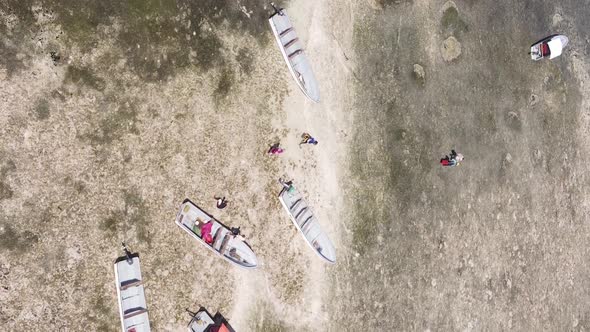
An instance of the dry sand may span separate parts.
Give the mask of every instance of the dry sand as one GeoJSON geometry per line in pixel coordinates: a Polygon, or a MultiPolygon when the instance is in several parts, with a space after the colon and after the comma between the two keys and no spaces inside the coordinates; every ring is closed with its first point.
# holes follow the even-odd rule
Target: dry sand
{"type": "MultiPolygon", "coordinates": [[[[197,9],[187,7],[171,20],[187,31],[176,39],[190,43],[191,39],[200,38],[187,55],[192,64],[175,69],[174,43],[150,44],[150,37],[137,37],[122,47],[119,39],[131,29],[121,13],[96,26],[95,44],[85,45],[64,33],[64,15],[50,7],[35,6],[30,14],[37,30],[27,30],[15,4],[1,12],[8,34],[3,37],[6,49],[15,51],[14,62],[2,70],[0,128],[1,191],[0,246],[0,320],[6,330],[19,331],[43,325],[52,330],[117,330],[119,326],[112,267],[122,241],[140,254],[153,330],[182,330],[189,318],[183,310],[201,305],[227,316],[237,331],[310,330],[329,325],[326,306],[328,266],[313,255],[275,199],[280,189],[278,177],[292,178],[306,195],[338,248],[338,224],[328,222],[339,218],[338,171],[344,157],[348,121],[341,108],[349,99],[342,63],[335,32],[345,41],[352,32],[335,30],[330,20],[331,6],[304,0],[288,8],[317,70],[322,87],[322,104],[308,102],[291,79],[264,19],[254,23],[253,34],[233,31],[231,20],[191,17],[197,9]],[[172,223],[177,208],[187,196],[229,226],[240,226],[262,263],[259,269],[249,272],[234,267],[205,251],[172,223]],[[201,54],[203,38],[211,38],[221,46],[212,60],[201,54]],[[301,132],[310,132],[321,142],[318,146],[298,146],[301,132]],[[286,151],[282,156],[270,157],[265,154],[268,145],[280,140],[286,151]],[[213,195],[227,195],[230,206],[222,211],[215,209],[213,195]],[[61,58],[54,62],[48,54],[55,50],[61,58]]],[[[230,13],[245,21],[254,9],[265,17],[271,9],[247,3],[218,10],[220,15],[230,13]]]]}
{"type": "Polygon", "coordinates": [[[266,3],[254,0],[102,2],[11,0],[0,5],[0,324],[5,331],[31,330],[43,326],[52,331],[118,331],[119,320],[112,264],[123,241],[140,254],[153,331],[183,331],[190,317],[183,310],[202,306],[225,315],[237,331],[477,330],[586,330],[590,328],[588,258],[587,186],[589,83],[587,10],[574,2],[530,4],[393,0],[324,1],[300,0],[285,4],[320,82],[321,102],[313,105],[296,87],[274,43],[266,18],[271,11],[266,3]],[[254,271],[241,270],[210,254],[172,223],[179,205],[186,196],[229,226],[241,226],[261,265],[254,271]],[[337,263],[331,266],[318,260],[298,233],[277,201],[279,177],[292,179],[306,195],[337,250],[337,263]],[[552,62],[533,63],[525,57],[528,44],[552,30],[564,31],[572,41],[562,57],[552,62]],[[456,145],[467,157],[464,167],[447,172],[436,166],[436,159],[456,145]],[[447,58],[440,53],[443,42],[452,37],[461,49],[447,58]],[[301,132],[311,132],[321,143],[316,146],[298,146],[301,132]],[[279,140],[286,150],[281,156],[266,156],[267,147],[279,140]],[[230,202],[226,210],[216,210],[213,195],[226,195],[230,202]]]}

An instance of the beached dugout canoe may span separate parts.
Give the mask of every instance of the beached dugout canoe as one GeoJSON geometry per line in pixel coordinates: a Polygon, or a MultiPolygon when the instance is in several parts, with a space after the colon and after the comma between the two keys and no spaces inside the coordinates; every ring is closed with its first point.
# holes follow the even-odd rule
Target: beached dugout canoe
{"type": "Polygon", "coordinates": [[[249,245],[239,236],[234,236],[229,228],[205,212],[187,198],[182,204],[174,222],[182,229],[204,246],[210,250],[233,264],[246,268],[254,268],[258,265],[256,256],[249,245]],[[206,242],[201,233],[203,226],[198,226],[197,218],[205,223],[211,223],[210,233],[212,238],[212,244],[206,242]]]}
{"type": "Polygon", "coordinates": [[[301,233],[308,244],[314,252],[329,263],[335,263],[336,259],[335,250],[329,238],[322,230],[311,209],[306,202],[300,192],[292,186],[289,188],[284,187],[279,195],[279,199],[282,205],[287,212],[291,220],[301,233]]]}
{"type": "Polygon", "coordinates": [[[269,22],[278,45],[283,57],[286,62],[290,72],[299,87],[308,98],[317,103],[320,99],[319,87],[316,79],[313,73],[311,65],[303,49],[303,45],[296,33],[285,10],[275,8],[275,13],[269,18],[269,22]]]}
{"type": "Polygon", "coordinates": [[[122,331],[125,332],[150,332],[150,326],[140,266],[139,256],[137,253],[131,254],[124,246],[125,255],[117,258],[114,264],[115,277],[122,331]]]}

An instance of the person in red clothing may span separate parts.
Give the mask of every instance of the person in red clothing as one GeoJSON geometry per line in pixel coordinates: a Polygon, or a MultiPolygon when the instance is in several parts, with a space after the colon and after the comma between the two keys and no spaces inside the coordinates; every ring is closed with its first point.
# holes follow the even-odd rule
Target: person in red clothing
{"type": "Polygon", "coordinates": [[[443,158],[439,161],[442,166],[458,166],[460,162],[465,158],[462,154],[458,153],[454,150],[452,150],[450,156],[448,155],[443,158]]]}

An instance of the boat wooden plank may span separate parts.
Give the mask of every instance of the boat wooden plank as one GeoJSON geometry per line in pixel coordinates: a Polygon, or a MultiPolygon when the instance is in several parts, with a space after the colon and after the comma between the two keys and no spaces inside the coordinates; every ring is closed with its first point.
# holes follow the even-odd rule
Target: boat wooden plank
{"type": "Polygon", "coordinates": [[[299,40],[296,36],[295,38],[291,40],[285,44],[284,43],[284,48],[286,49],[293,45],[294,44],[299,40]]]}
{"type": "Polygon", "coordinates": [[[281,31],[280,36],[281,37],[282,37],[288,33],[292,31],[293,31],[293,27],[291,26],[285,29],[286,30],[281,31]]]}
{"type": "Polygon", "coordinates": [[[131,318],[138,315],[143,314],[148,312],[148,310],[144,308],[141,308],[141,309],[134,311],[130,313],[124,315],[125,320],[126,319],[131,318]]]}

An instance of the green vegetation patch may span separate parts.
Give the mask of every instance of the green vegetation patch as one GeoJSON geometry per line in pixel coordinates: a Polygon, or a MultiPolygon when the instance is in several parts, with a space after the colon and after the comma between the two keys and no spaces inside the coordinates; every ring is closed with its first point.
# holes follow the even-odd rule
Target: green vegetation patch
{"type": "Polygon", "coordinates": [[[64,80],[66,82],[76,84],[81,84],[87,86],[91,88],[99,91],[103,91],[106,86],[106,82],[95,74],[88,68],[82,67],[69,66],[66,73],[64,80]]]}
{"type": "Polygon", "coordinates": [[[7,199],[11,198],[14,193],[10,185],[6,183],[6,179],[9,174],[16,171],[16,167],[15,163],[11,160],[7,160],[1,161],[0,159],[0,200],[7,199]]]}
{"type": "Polygon", "coordinates": [[[85,317],[87,317],[90,322],[96,324],[97,328],[95,329],[98,331],[111,331],[117,318],[116,312],[110,304],[109,306],[109,301],[103,296],[104,290],[100,287],[95,287],[94,295],[91,299],[91,309],[86,313],[85,317]]]}
{"type": "Polygon", "coordinates": [[[411,4],[415,1],[411,0],[375,0],[375,4],[381,7],[382,8],[404,4],[411,4]]]}
{"type": "Polygon", "coordinates": [[[137,235],[138,240],[142,242],[150,242],[149,233],[147,228],[148,220],[148,211],[147,206],[144,201],[140,194],[133,190],[124,191],[125,210],[124,212],[128,223],[136,227],[137,235]]]}
{"type": "Polygon", "coordinates": [[[115,235],[118,229],[120,222],[121,221],[125,218],[124,214],[119,211],[117,211],[112,213],[99,224],[99,229],[106,232],[111,233],[111,235],[115,235]]]}
{"type": "Polygon", "coordinates": [[[3,181],[0,180],[0,200],[7,199],[8,199],[12,197],[14,193],[12,189],[8,184],[3,181]]]}
{"type": "Polygon", "coordinates": [[[29,250],[31,247],[37,243],[39,239],[37,235],[30,231],[19,232],[13,228],[10,224],[4,223],[0,225],[0,249],[3,249],[15,252],[18,254],[22,254],[29,250]]]}
{"type": "Polygon", "coordinates": [[[458,11],[454,6],[451,6],[445,10],[441,19],[441,24],[444,30],[449,33],[453,34],[457,34],[459,33],[468,31],[468,27],[467,23],[460,18],[458,11]]]}
{"type": "Polygon", "coordinates": [[[239,63],[240,67],[244,73],[249,75],[253,70],[254,69],[254,65],[255,58],[253,52],[247,48],[243,48],[238,51],[238,53],[236,57],[236,61],[239,63]]]}
{"type": "Polygon", "coordinates": [[[112,211],[108,217],[101,221],[99,228],[113,236],[118,232],[125,231],[134,226],[136,231],[137,239],[142,242],[150,242],[149,232],[147,227],[149,219],[147,206],[139,193],[132,189],[123,192],[123,199],[125,203],[125,206],[123,210],[112,211]]]}
{"type": "Polygon", "coordinates": [[[219,34],[228,32],[249,35],[255,38],[263,46],[272,38],[266,21],[271,12],[266,3],[256,0],[243,0],[238,3],[233,0],[138,0],[123,1],[109,0],[100,1],[78,0],[49,0],[43,4],[57,14],[57,22],[64,30],[66,38],[83,49],[94,49],[102,39],[114,37],[122,57],[126,59],[130,69],[144,79],[156,81],[166,79],[182,68],[189,66],[196,66],[201,70],[206,71],[224,64],[221,50],[223,46],[219,34]],[[120,26],[117,36],[105,36],[102,28],[116,23],[120,26]]]}
{"type": "Polygon", "coordinates": [[[116,100],[106,102],[107,113],[102,119],[98,121],[98,125],[95,130],[82,136],[83,139],[87,139],[92,146],[102,146],[109,145],[115,141],[122,139],[123,136],[127,134],[132,134],[137,135],[139,132],[137,125],[139,121],[138,116],[138,112],[133,103],[128,102],[122,103],[120,107],[115,106],[116,100]],[[108,110],[108,109],[117,107],[115,110],[108,110]]]}
{"type": "Polygon", "coordinates": [[[31,9],[33,2],[32,0],[4,0],[0,2],[0,11],[4,14],[1,16],[7,20],[0,19],[0,34],[3,38],[0,39],[0,68],[4,68],[9,78],[25,68],[25,63],[31,56],[25,52],[27,43],[22,41],[28,41],[31,30],[34,25],[35,19],[31,9]],[[12,19],[16,17],[19,19],[12,19]]]}
{"type": "Polygon", "coordinates": [[[234,75],[231,69],[227,69],[222,70],[217,86],[214,92],[215,97],[218,101],[226,98],[229,94],[232,88],[234,81],[234,75]]]}
{"type": "Polygon", "coordinates": [[[37,120],[45,120],[49,118],[50,116],[50,112],[48,100],[42,99],[38,101],[38,102],[34,109],[34,114],[37,120]]]}

